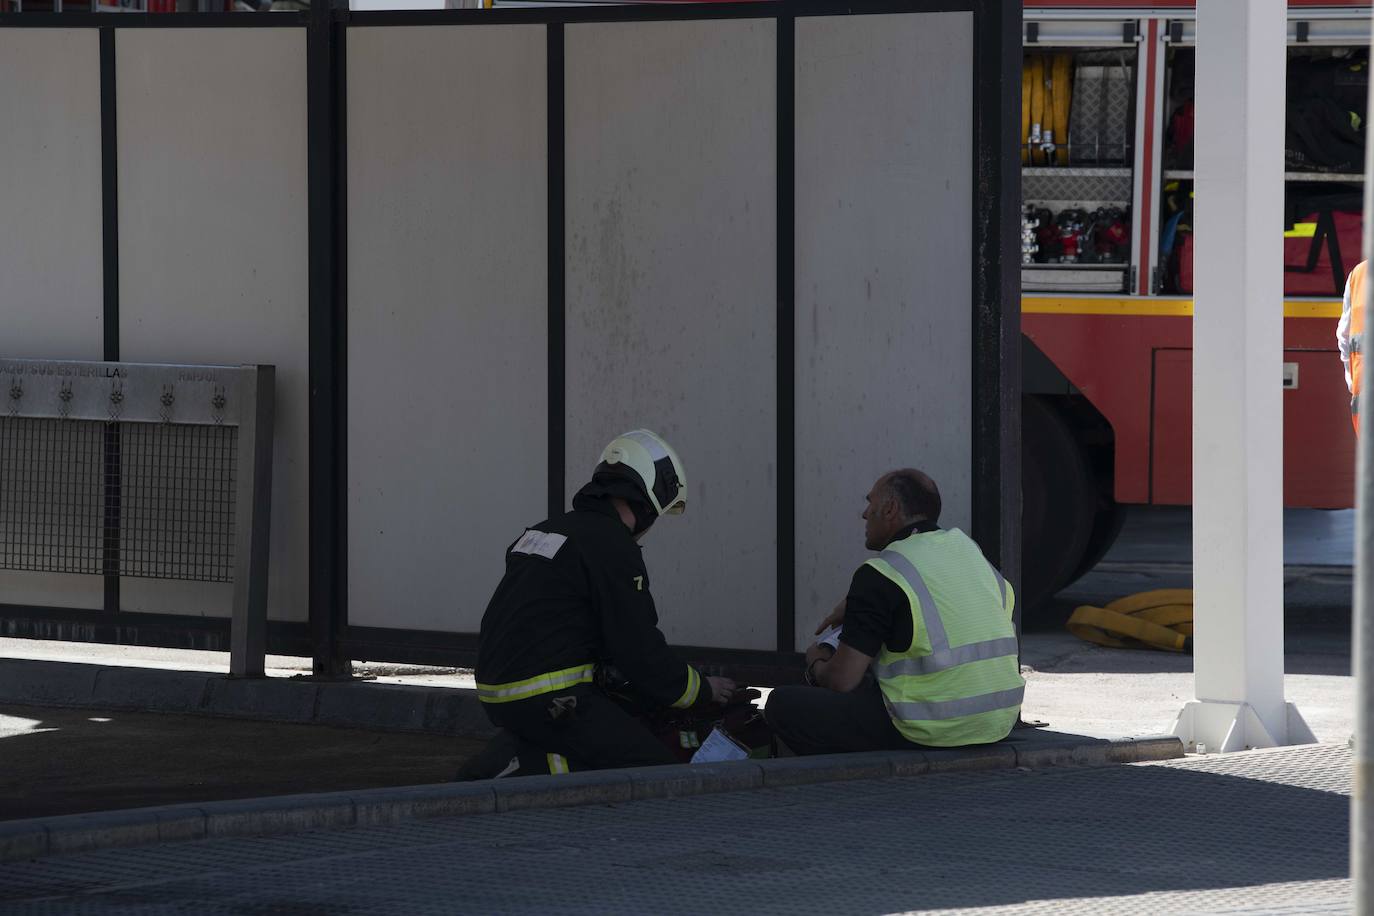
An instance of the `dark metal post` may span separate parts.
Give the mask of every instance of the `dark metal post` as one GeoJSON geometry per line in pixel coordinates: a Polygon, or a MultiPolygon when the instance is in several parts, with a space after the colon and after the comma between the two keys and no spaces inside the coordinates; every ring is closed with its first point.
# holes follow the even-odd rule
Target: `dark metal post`
{"type": "MultiPolygon", "coordinates": [[[[1019,124],[1022,3],[979,0],[975,4],[975,84],[974,107],[975,139],[973,313],[973,536],[1014,587],[1021,585],[1021,443],[1020,439],[1021,349],[1018,241],[1020,190],[1019,156],[1014,125],[1019,124]]],[[[1017,601],[1014,619],[1019,634],[1021,602],[1017,601]]]]}
{"type": "Polygon", "coordinates": [[[555,517],[566,511],[566,368],[565,159],[565,31],[563,23],[554,22],[546,25],[547,189],[548,378],[547,382],[548,412],[548,516],[555,517]]]}
{"type": "Polygon", "coordinates": [[[347,676],[350,666],[341,649],[342,630],[346,624],[346,349],[345,194],[343,102],[344,80],[344,25],[331,2],[313,4],[307,29],[307,76],[309,192],[309,515],[309,616],[315,676],[347,676]]]}
{"type": "Polygon", "coordinates": [[[240,417],[238,435],[234,591],[230,641],[230,675],[236,677],[261,677],[265,675],[267,608],[269,574],[275,396],[274,366],[247,366],[242,369],[240,417]]]}
{"type": "MultiPolygon", "coordinates": [[[[116,363],[120,358],[118,205],[118,164],[116,66],[116,33],[113,27],[101,27],[99,32],[102,192],[103,360],[116,363]]],[[[104,507],[102,524],[104,609],[108,614],[119,614],[121,604],[120,569],[120,538],[122,507],[122,468],[120,428],[117,423],[108,423],[104,432],[104,507]]]]}
{"type": "Polygon", "coordinates": [[[795,466],[796,462],[795,425],[795,15],[783,12],[777,19],[777,177],[776,181],[777,211],[777,446],[777,620],[776,651],[794,654],[796,637],[795,566],[795,466]]]}

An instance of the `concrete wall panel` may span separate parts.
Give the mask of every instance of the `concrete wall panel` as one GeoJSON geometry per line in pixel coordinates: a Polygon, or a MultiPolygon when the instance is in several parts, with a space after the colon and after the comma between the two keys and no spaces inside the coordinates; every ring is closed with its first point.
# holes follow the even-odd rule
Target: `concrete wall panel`
{"type": "Polygon", "coordinates": [[[796,190],[797,647],[806,645],[816,622],[844,595],[855,567],[863,560],[863,497],[879,474],[894,467],[916,466],[930,473],[941,488],[945,508],[941,524],[967,529],[971,512],[972,380],[971,262],[973,20],[969,13],[798,18],[796,28],[796,190]]]}
{"type": "MultiPolygon", "coordinates": [[[[100,88],[98,35],[94,30],[16,29],[0,31],[0,102],[0,264],[0,355],[15,358],[100,360],[103,354],[103,313],[100,88]]],[[[103,581],[98,577],[0,571],[0,603],[96,608],[103,604],[103,581]]]]}
{"type": "MultiPolygon", "coordinates": [[[[277,396],[269,613],[273,619],[307,619],[308,394],[308,252],[305,34],[303,29],[206,29],[124,29],[117,33],[120,242],[120,357],[126,361],[276,365],[277,396]]],[[[228,587],[124,578],[121,600],[124,610],[229,615],[232,590],[228,587]]]]}
{"type": "Polygon", "coordinates": [[[687,514],[662,520],[644,541],[645,556],[665,633],[673,643],[760,649],[773,648],[776,622],[776,27],[773,21],[738,21],[569,25],[566,32],[567,214],[567,488],[569,498],[587,479],[605,442],[623,429],[646,426],[668,437],[685,463],[690,488],[687,514]]]}
{"type": "Polygon", "coordinates": [[[503,574],[503,548],[547,514],[547,198],[545,29],[541,26],[483,26],[467,28],[361,28],[349,32],[348,184],[349,188],[349,620],[356,625],[476,632],[489,595],[503,574]]]}
{"type": "Polygon", "coordinates": [[[5,323],[0,332],[0,355],[13,358],[99,360],[102,356],[103,317],[100,88],[98,36],[96,30],[26,29],[0,30],[0,188],[0,313],[5,323]]]}

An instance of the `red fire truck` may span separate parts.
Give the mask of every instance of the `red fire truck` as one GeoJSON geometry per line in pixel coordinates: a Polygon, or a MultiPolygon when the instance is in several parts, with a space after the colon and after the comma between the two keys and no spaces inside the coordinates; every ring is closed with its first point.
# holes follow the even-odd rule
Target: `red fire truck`
{"type": "MultiPolygon", "coordinates": [[[[1025,368],[1024,428],[1025,541],[1023,593],[1031,607],[1090,569],[1112,544],[1128,504],[1185,505],[1191,502],[1192,137],[1196,19],[1193,2],[1124,3],[1107,0],[1030,0],[1024,10],[1022,297],[1025,368]]],[[[1354,505],[1354,444],[1347,391],[1334,337],[1346,273],[1360,260],[1363,153],[1370,31],[1370,3],[1290,0],[1288,27],[1288,97],[1273,102],[1285,108],[1284,501],[1288,507],[1341,508],[1354,505]]]]}

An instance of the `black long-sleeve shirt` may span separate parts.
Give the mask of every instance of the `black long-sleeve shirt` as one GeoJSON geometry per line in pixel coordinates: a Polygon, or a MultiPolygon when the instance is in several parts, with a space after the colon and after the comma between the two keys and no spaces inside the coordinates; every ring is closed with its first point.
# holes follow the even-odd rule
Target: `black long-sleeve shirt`
{"type": "MultiPolygon", "coordinates": [[[[840,641],[868,656],[877,657],[884,644],[893,652],[903,652],[910,648],[914,636],[911,606],[905,592],[891,580],[865,563],[854,574],[846,599],[846,611],[840,641]]],[[[938,526],[924,520],[900,529],[890,542],[903,540],[913,534],[937,530],[938,526]]]]}
{"type": "Polygon", "coordinates": [[[506,553],[506,571],[482,618],[476,675],[479,685],[503,686],[587,663],[612,663],[642,697],[664,706],[692,707],[709,704],[712,691],[702,675],[680,660],[668,646],[661,630],[640,548],[609,500],[578,497],[572,512],[540,523],[513,543],[506,553]]]}

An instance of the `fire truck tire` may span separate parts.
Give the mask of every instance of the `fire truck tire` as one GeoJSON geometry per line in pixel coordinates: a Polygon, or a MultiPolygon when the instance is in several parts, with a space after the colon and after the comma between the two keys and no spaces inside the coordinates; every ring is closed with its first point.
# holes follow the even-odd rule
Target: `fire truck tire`
{"type": "Polygon", "coordinates": [[[1124,524],[1126,516],[1126,506],[1116,503],[1109,492],[1098,496],[1098,506],[1091,534],[1082,560],[1070,580],[1070,584],[1089,572],[1103,557],[1114,544],[1124,524]]]}
{"type": "Polygon", "coordinates": [[[1097,514],[1097,487],[1092,472],[1070,425],[1048,399],[1037,396],[1024,396],[1022,416],[1022,621],[1033,623],[1045,617],[1050,608],[1050,598],[1075,578],[1089,549],[1097,514]]]}

